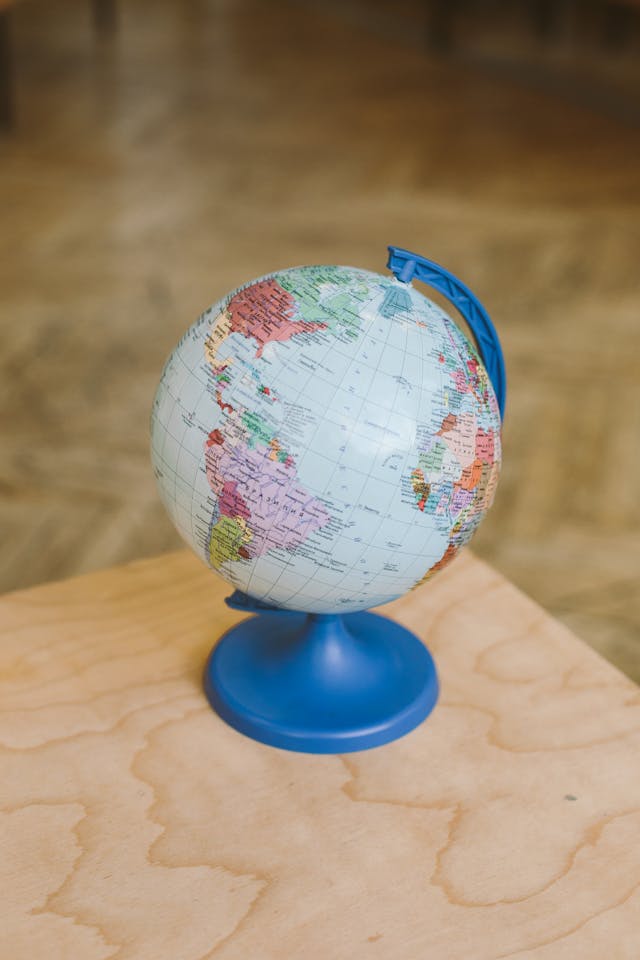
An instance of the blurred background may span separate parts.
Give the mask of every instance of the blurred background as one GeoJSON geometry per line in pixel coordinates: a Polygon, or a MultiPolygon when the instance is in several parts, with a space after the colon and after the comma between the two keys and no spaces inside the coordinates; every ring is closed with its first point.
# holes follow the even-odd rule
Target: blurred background
{"type": "Polygon", "coordinates": [[[10,590],[179,547],[155,490],[148,454],[148,412],[163,362],[183,331],[205,307],[242,282],[278,268],[305,263],[341,263],[383,271],[389,242],[413,249],[444,264],[470,284],[489,310],[503,339],[510,379],[503,476],[494,507],[474,542],[474,549],[624,671],[640,680],[640,268],[640,7],[631,0],[473,2],[220,0],[0,0],[0,255],[2,442],[0,453],[0,590],[10,590]]]}

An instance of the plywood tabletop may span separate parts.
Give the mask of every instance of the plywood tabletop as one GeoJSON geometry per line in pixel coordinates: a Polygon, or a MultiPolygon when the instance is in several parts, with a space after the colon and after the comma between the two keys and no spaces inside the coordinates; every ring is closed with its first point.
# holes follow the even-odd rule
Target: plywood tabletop
{"type": "Polygon", "coordinates": [[[2,895],[1,958],[59,960],[299,960],[495,960],[508,957],[520,960],[637,960],[640,954],[640,691],[492,570],[465,553],[431,583],[384,610],[428,640],[443,681],[440,703],[426,724],[394,744],[350,756],[304,756],[258,745],[225,726],[209,708],[200,689],[202,665],[215,638],[240,617],[221,603],[229,589],[189,555],[181,553],[7,596],[1,602],[0,814],[2,895]]]}

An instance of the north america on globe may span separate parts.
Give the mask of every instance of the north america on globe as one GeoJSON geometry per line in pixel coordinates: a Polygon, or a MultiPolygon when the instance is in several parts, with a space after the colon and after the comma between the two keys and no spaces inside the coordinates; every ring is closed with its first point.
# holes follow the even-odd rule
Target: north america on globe
{"type": "Polygon", "coordinates": [[[342,613],[380,605],[403,595],[442,568],[472,536],[493,499],[501,463],[500,416],[492,385],[474,347],[446,313],[409,284],[361,269],[334,266],[309,266],[280,271],[246,285],[207,310],[183,337],[166,364],[152,410],[152,459],[162,499],[181,535],[213,570],[254,599],[286,609],[342,613]]]}

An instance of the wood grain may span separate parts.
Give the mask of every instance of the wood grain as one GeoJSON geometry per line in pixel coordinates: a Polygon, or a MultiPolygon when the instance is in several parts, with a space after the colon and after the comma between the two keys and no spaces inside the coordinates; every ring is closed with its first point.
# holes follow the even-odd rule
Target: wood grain
{"type": "Polygon", "coordinates": [[[215,638],[239,617],[221,603],[229,589],[188,554],[180,553],[7,596],[1,603],[0,813],[4,959],[79,958],[86,960],[299,960],[378,958],[389,960],[602,960],[636,960],[640,952],[640,781],[637,765],[640,742],[640,691],[495,572],[466,552],[431,583],[385,610],[430,641],[442,679],[442,700],[426,724],[395,744],[360,754],[322,757],[293,754],[258,745],[225,726],[207,706],[199,684],[204,660],[215,638]]]}

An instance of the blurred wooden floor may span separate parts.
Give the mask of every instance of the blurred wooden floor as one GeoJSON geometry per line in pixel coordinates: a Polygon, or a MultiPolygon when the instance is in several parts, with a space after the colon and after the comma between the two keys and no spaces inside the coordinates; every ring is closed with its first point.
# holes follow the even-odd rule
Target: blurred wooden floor
{"type": "Polygon", "coordinates": [[[1,589],[8,590],[172,548],[178,543],[155,493],[148,457],[147,431],[150,400],[165,356],[200,311],[239,282],[296,263],[333,262],[383,269],[387,242],[419,250],[460,274],[486,302],[505,341],[510,382],[504,472],[495,507],[475,541],[475,549],[625,671],[640,680],[640,499],[638,495],[640,416],[640,134],[617,121],[460,63],[429,61],[419,48],[358,28],[334,10],[278,2],[124,1],[118,33],[111,42],[95,42],[84,3],[32,0],[15,9],[19,128],[0,142],[0,249],[2,444],[0,455],[1,589]]]}

